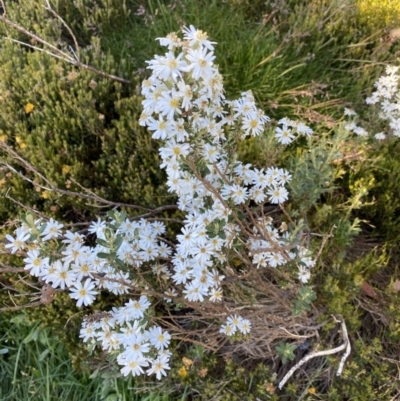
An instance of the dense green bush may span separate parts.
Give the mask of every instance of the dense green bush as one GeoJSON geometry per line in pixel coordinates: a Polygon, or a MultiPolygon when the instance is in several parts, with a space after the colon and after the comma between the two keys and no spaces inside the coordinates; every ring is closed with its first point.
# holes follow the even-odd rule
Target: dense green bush
{"type": "MultiPolygon", "coordinates": [[[[331,314],[342,315],[347,324],[353,347],[352,356],[341,378],[335,380],[332,368],[326,368],[326,359],[318,359],[298,372],[281,393],[276,388],[277,383],[290,367],[271,360],[247,365],[232,355],[223,362],[195,347],[176,351],[177,362],[166,385],[174,399],[261,399],[388,400],[396,396],[396,358],[400,333],[399,296],[391,289],[397,273],[395,263],[398,253],[388,246],[388,255],[372,250],[355,236],[360,232],[393,241],[399,238],[398,202],[399,182],[398,143],[389,143],[378,148],[363,142],[354,142],[351,150],[340,145],[348,138],[337,128],[334,134],[329,130],[341,116],[343,105],[360,105],[381,70],[380,64],[398,57],[398,44],[375,30],[376,25],[360,25],[353,2],[309,1],[268,2],[262,1],[156,1],[80,0],[74,2],[59,0],[53,6],[74,31],[80,47],[81,61],[131,82],[122,83],[88,70],[72,66],[45,53],[24,47],[3,37],[14,38],[36,46],[40,44],[0,22],[0,139],[11,147],[57,187],[65,190],[85,192],[78,184],[108,200],[151,207],[175,203],[164,183],[164,174],[160,171],[156,144],[137,122],[141,111],[139,84],[144,75],[145,61],[158,51],[156,38],[190,23],[207,32],[219,43],[217,54],[230,98],[251,88],[267,114],[277,119],[285,115],[311,121],[317,133],[314,142],[297,144],[281,151],[265,139],[245,143],[240,150],[248,161],[266,167],[265,160],[283,164],[294,174],[289,211],[294,217],[305,220],[312,248],[318,253],[321,241],[311,235],[333,233],[322,252],[312,281],[319,298],[312,307],[321,312],[320,321],[328,321],[331,314]],[[370,283],[379,295],[371,299],[361,290],[364,282],[370,283]],[[191,368],[180,363],[183,356],[195,361],[191,368]],[[356,159],[347,158],[356,148],[363,154],[356,159]]],[[[48,191],[38,185],[48,185],[3,150],[0,158],[35,182],[30,184],[5,168],[0,171],[0,190],[23,204],[72,223],[87,221],[102,212],[98,202],[48,191]]],[[[36,1],[22,5],[10,4],[7,17],[71,54],[68,46],[76,47],[70,34],[61,23],[36,1]]],[[[57,294],[56,300],[44,309],[29,312],[30,318],[53,327],[53,335],[75,339],[77,327],[74,323],[75,308],[57,294]],[[69,318],[68,331],[63,328],[69,318]]],[[[0,205],[1,221],[14,220],[22,208],[5,198],[0,205]]],[[[330,321],[323,327],[320,341],[312,346],[333,347],[338,340],[331,337],[336,325],[330,321]]],[[[15,361],[10,359],[2,372],[8,383],[15,361]]],[[[79,367],[86,355],[80,351],[69,354],[79,367]]],[[[54,349],[61,361],[69,359],[64,350],[54,349]]],[[[332,366],[337,365],[338,356],[328,358],[332,366]]],[[[83,385],[89,385],[86,377],[77,379],[83,385]]]]}
{"type": "MultiPolygon", "coordinates": [[[[0,124],[1,138],[57,187],[66,190],[84,192],[75,182],[109,200],[153,207],[169,202],[163,183],[165,178],[158,168],[158,157],[151,139],[137,123],[140,113],[140,100],[137,95],[139,76],[133,74],[132,63],[122,55],[115,59],[97,37],[87,34],[87,38],[82,34],[81,59],[99,69],[129,79],[131,84],[123,84],[70,65],[47,54],[25,48],[9,40],[3,39],[1,57],[2,72],[0,80],[1,103],[0,124]],[[86,39],[91,39],[85,46],[86,39]]],[[[88,206],[88,200],[62,196],[26,182],[16,175],[3,174],[2,181],[3,194],[11,187],[10,196],[68,221],[84,220],[93,216],[98,209],[88,206]]],[[[38,4],[32,3],[15,11],[10,7],[9,16],[23,26],[41,35],[51,43],[64,43],[65,35],[59,22],[53,18],[38,4]]],[[[82,26],[89,26],[94,15],[106,25],[125,14],[122,4],[111,7],[116,15],[90,13],[90,17],[85,18],[87,4],[82,4],[75,15],[82,19],[82,26]]],[[[21,172],[39,184],[45,185],[39,178],[16,163],[13,158],[3,153],[3,158],[13,164],[21,172]]],[[[1,215],[3,220],[16,213],[10,201],[1,205],[1,215]]],[[[1,24],[1,34],[27,41],[25,36],[1,24]]],[[[97,5],[98,10],[105,10],[97,5]]]]}

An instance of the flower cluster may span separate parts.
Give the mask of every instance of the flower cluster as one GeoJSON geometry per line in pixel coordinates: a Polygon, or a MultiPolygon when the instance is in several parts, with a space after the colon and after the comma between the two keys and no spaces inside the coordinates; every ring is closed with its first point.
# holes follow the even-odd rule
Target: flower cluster
{"type": "MultiPolygon", "coordinates": [[[[13,252],[27,250],[27,256],[24,260],[25,270],[57,290],[69,290],[71,298],[76,300],[78,307],[91,305],[101,290],[106,290],[117,295],[126,294],[132,289],[141,291],[136,282],[130,279],[129,274],[118,268],[108,258],[113,255],[117,265],[139,268],[148,261],[168,257],[171,253],[171,249],[159,236],[165,232],[165,224],[158,222],[149,223],[143,220],[136,222],[121,218],[121,214],[113,213],[118,220],[111,220],[108,224],[100,219],[89,227],[88,233],[97,234],[97,245],[93,247],[85,245],[85,239],[81,234],[62,229],[63,225],[52,219],[46,223],[40,220],[33,221],[32,215],[27,215],[24,224],[16,229],[15,237],[7,235],[9,242],[6,246],[13,252]],[[57,255],[50,251],[61,246],[63,250],[57,255]]],[[[136,375],[144,373],[143,368],[148,367],[147,374],[155,374],[158,379],[165,375],[170,355],[167,350],[171,337],[168,332],[155,325],[146,329],[148,322],[146,312],[151,305],[147,295],[141,295],[137,300],[131,299],[121,307],[114,307],[110,312],[99,314],[96,319],[91,316],[84,320],[80,336],[84,341],[101,346],[104,351],[117,354],[117,363],[122,366],[121,373],[136,375]]]]}
{"type": "MultiPolygon", "coordinates": [[[[224,250],[235,244],[235,240],[246,235],[249,240],[247,244],[256,266],[279,266],[297,257],[301,252],[291,253],[282,248],[283,244],[290,250],[285,237],[281,238],[268,219],[260,219],[251,223],[241,221],[237,216],[238,205],[247,209],[251,201],[260,206],[267,202],[274,204],[282,203],[288,199],[288,192],[284,186],[292,177],[286,170],[277,168],[258,169],[237,160],[231,149],[232,139],[240,139],[261,134],[269,118],[255,106],[255,99],[250,91],[242,93],[241,99],[230,101],[225,99],[221,76],[214,62],[213,43],[209,41],[205,33],[192,27],[183,29],[183,41],[174,33],[160,39],[160,44],[169,48],[164,56],[157,56],[148,63],[152,73],[151,77],[143,82],[142,89],[144,110],[140,119],[140,124],[149,128],[154,139],[163,139],[163,145],[160,149],[161,165],[168,172],[168,189],[179,196],[179,208],[187,213],[182,234],[177,236],[177,251],[172,261],[175,273],[173,277],[176,284],[185,284],[184,296],[191,301],[202,301],[207,295],[212,300],[219,300],[222,293],[219,283],[221,278],[209,270],[211,266],[224,261],[224,250]]],[[[283,144],[295,136],[291,131],[309,136],[313,131],[303,124],[284,119],[279,122],[283,125],[280,137],[283,144]]],[[[312,263],[301,263],[301,270],[312,263]]],[[[250,211],[247,218],[251,220],[250,211]]]]}
{"type": "Polygon", "coordinates": [[[243,334],[247,334],[250,332],[251,326],[251,322],[247,319],[242,318],[242,317],[235,314],[228,317],[226,324],[221,326],[220,332],[225,334],[229,336],[231,336],[238,332],[242,333],[243,334]]]}
{"type": "MultiPolygon", "coordinates": [[[[371,96],[366,99],[366,103],[370,105],[379,105],[379,118],[388,123],[388,132],[396,137],[400,137],[400,117],[399,84],[400,77],[398,74],[399,67],[391,66],[387,66],[386,71],[386,75],[381,76],[375,84],[376,89],[371,96]]],[[[360,136],[367,136],[368,132],[363,128],[359,126],[353,121],[344,126],[347,130],[351,131],[360,136]]],[[[374,135],[375,139],[382,140],[386,138],[387,133],[383,132],[379,132],[374,135]]],[[[358,116],[355,112],[345,108],[345,115],[350,116],[358,116]]]]}
{"type": "MultiPolygon", "coordinates": [[[[23,252],[26,271],[57,290],[68,290],[78,307],[91,305],[101,290],[132,298],[122,306],[88,316],[83,322],[80,337],[86,342],[115,355],[123,375],[155,374],[159,380],[169,368],[169,347],[171,335],[152,322],[151,300],[154,295],[142,274],[150,272],[155,276],[165,302],[183,302],[222,301],[222,283],[225,278],[228,252],[233,251],[257,267],[276,267],[292,262],[297,266],[299,280],[306,283],[310,277],[310,269],[314,264],[306,249],[292,238],[287,228],[276,229],[271,218],[264,215],[264,203],[280,204],[287,200],[289,195],[285,185],[292,177],[286,170],[272,166],[260,170],[236,159],[236,143],[246,137],[261,135],[269,119],[255,104],[254,96],[250,91],[242,93],[240,99],[232,101],[225,99],[222,77],[214,63],[213,42],[209,41],[205,33],[192,27],[183,29],[183,40],[174,33],[158,40],[168,49],[164,56],[157,56],[147,64],[153,74],[142,83],[143,109],[139,124],[147,127],[154,138],[162,141],[159,153],[168,176],[168,189],[179,197],[178,207],[186,213],[182,228],[173,244],[165,239],[166,227],[161,222],[129,219],[123,212],[108,212],[109,219],[94,221],[86,232],[96,236],[96,246],[89,246],[84,235],[67,230],[57,221],[34,220],[31,214],[26,215],[22,226],[16,229],[15,236],[7,235],[9,249],[12,253],[23,252]]],[[[296,135],[311,135],[312,129],[284,118],[276,132],[280,143],[287,144],[296,135]]],[[[249,334],[251,321],[233,315],[219,331],[230,336],[236,332],[249,334]]]]}
{"type": "Polygon", "coordinates": [[[301,122],[291,120],[285,117],[278,121],[278,125],[282,125],[275,128],[275,136],[279,143],[286,145],[291,143],[296,137],[301,135],[306,136],[312,135],[313,131],[312,129],[301,122]]]}

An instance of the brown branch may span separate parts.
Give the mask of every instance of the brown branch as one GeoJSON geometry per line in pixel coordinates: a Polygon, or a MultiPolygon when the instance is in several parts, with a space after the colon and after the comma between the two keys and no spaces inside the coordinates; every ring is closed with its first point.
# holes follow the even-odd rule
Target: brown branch
{"type": "Polygon", "coordinates": [[[336,227],[337,229],[336,225],[333,225],[328,235],[325,235],[323,239],[319,250],[315,258],[315,262],[317,262],[328,240],[328,239],[333,237],[333,231],[336,227]]]}
{"type": "Polygon", "coordinates": [[[341,323],[342,333],[344,341],[343,344],[333,349],[323,351],[313,352],[307,355],[302,359],[293,367],[289,371],[280,382],[278,386],[280,390],[297,369],[309,360],[316,357],[320,356],[331,355],[339,352],[345,349],[347,349],[342,358],[337,372],[337,376],[340,376],[342,372],[344,364],[351,351],[351,348],[346,325],[344,320],[339,320],[333,316],[332,316],[336,323],[341,323]]]}
{"type": "MultiPolygon", "coordinates": [[[[24,268],[20,268],[7,266],[7,267],[0,268],[0,274],[9,273],[18,273],[25,272],[25,270],[24,268]]],[[[4,265],[1,263],[2,266],[6,266],[4,265]]]]}
{"type": "MultiPolygon", "coordinates": [[[[176,205],[165,205],[149,211],[149,213],[133,217],[132,220],[147,218],[155,214],[160,213],[164,211],[171,210],[178,210],[178,206],[176,205]]],[[[178,222],[182,223],[181,220],[175,219],[166,219],[167,221],[171,221],[178,222]]]]}
{"type": "MultiPolygon", "coordinates": [[[[230,209],[229,207],[218,191],[213,187],[211,183],[200,175],[195,167],[194,163],[193,158],[188,158],[187,161],[188,164],[196,178],[205,186],[207,190],[217,198],[225,208],[229,210],[230,209]]],[[[232,210],[232,214],[234,219],[240,227],[245,234],[251,237],[254,235],[246,229],[248,228],[244,226],[242,222],[236,215],[232,210]]]]}
{"type": "Polygon", "coordinates": [[[3,12],[2,16],[5,17],[6,15],[6,9],[5,4],[3,0],[0,0],[0,3],[3,10],[3,12]]]}
{"type": "Polygon", "coordinates": [[[19,201],[13,198],[9,195],[9,192],[11,188],[9,188],[5,196],[5,198],[9,199],[14,203],[26,210],[28,210],[32,213],[41,217],[47,219],[47,216],[27,205],[26,205],[19,201]]]}
{"type": "Polygon", "coordinates": [[[40,301],[36,301],[38,302],[28,303],[30,304],[12,306],[0,308],[0,312],[14,311],[21,310],[27,308],[38,306],[42,305],[43,303],[40,301]]]}
{"type": "Polygon", "coordinates": [[[0,308],[0,311],[14,311],[23,309],[42,305],[46,305],[52,302],[56,293],[63,291],[61,290],[52,288],[50,285],[44,285],[41,290],[41,295],[39,300],[38,301],[23,305],[17,305],[0,308]]]}
{"type": "Polygon", "coordinates": [[[73,40],[75,45],[77,56],[78,61],[80,58],[80,48],[77,41],[76,37],[73,32],[71,28],[69,26],[60,15],[57,14],[52,8],[48,0],[45,0],[46,3],[46,7],[43,7],[48,11],[55,17],[60,20],[60,21],[65,28],[66,28],[73,40]]]}
{"type": "MultiPolygon", "coordinates": [[[[8,145],[4,142],[0,140],[0,147],[16,160],[25,170],[31,172],[45,182],[45,186],[29,178],[4,161],[0,161],[0,163],[7,168],[7,169],[33,185],[47,191],[62,194],[60,195],[72,196],[92,200],[99,203],[102,203],[107,206],[116,207],[122,207],[145,211],[147,213],[139,217],[144,217],[153,215],[168,210],[174,210],[178,209],[178,205],[166,205],[155,209],[151,209],[136,205],[126,203],[109,201],[103,198],[79,184],[75,180],[71,180],[75,183],[89,194],[60,189],[42,174],[38,170],[22,157],[8,145]]],[[[40,214],[36,210],[35,213],[40,214]]]]}
{"type": "MultiPolygon", "coordinates": [[[[52,56],[67,62],[75,66],[112,80],[130,85],[130,81],[112,74],[109,74],[94,67],[83,63],[79,59],[79,47],[76,39],[70,27],[66,23],[50,6],[47,0],[46,1],[47,5],[46,10],[50,11],[53,15],[57,17],[66,28],[72,37],[77,48],[77,59],[71,57],[71,56],[45,40],[21,26],[15,23],[6,17],[6,12],[4,7],[4,14],[0,16],[0,21],[2,21],[9,26],[35,40],[53,51],[53,53],[46,50],[35,47],[24,42],[17,41],[13,39],[9,38],[8,39],[15,41],[25,46],[33,48],[37,50],[42,51],[52,56]]],[[[4,4],[2,0],[1,4],[4,4]]]]}
{"type": "Polygon", "coordinates": [[[8,25],[20,32],[30,37],[36,41],[39,42],[53,50],[54,52],[59,54],[65,57],[65,61],[69,61],[70,57],[69,55],[63,52],[59,49],[38,36],[29,31],[5,17],[5,15],[1,15],[3,16],[0,16],[0,21],[4,22],[8,25]]]}
{"type": "Polygon", "coordinates": [[[194,344],[199,345],[211,351],[215,352],[216,350],[216,348],[208,345],[203,342],[195,340],[192,339],[187,337],[183,338],[182,337],[174,336],[173,338],[177,340],[180,340],[184,342],[190,342],[194,344]]]}

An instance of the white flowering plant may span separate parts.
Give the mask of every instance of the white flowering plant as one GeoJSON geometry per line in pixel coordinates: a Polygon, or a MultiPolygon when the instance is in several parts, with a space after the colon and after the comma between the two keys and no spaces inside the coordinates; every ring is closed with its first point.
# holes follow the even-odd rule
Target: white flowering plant
{"type": "MultiPolygon", "coordinates": [[[[43,284],[47,294],[66,290],[79,308],[92,305],[101,292],[107,291],[123,299],[123,305],[89,315],[83,320],[80,338],[92,348],[99,347],[118,364],[122,375],[155,375],[158,380],[170,369],[170,346],[173,339],[199,342],[212,351],[218,350],[230,340],[237,349],[250,351],[255,357],[260,357],[260,349],[268,348],[264,333],[279,323],[287,326],[307,317],[294,317],[290,323],[284,320],[291,309],[290,298],[295,298],[296,290],[308,282],[315,262],[303,240],[302,221],[295,223],[282,205],[290,197],[286,185],[293,178],[287,170],[267,164],[263,169],[238,161],[237,144],[246,138],[263,135],[270,120],[256,105],[252,91],[243,92],[240,98],[232,101],[225,98],[222,76],[215,64],[214,46],[205,33],[191,26],[183,29],[183,39],[174,33],[158,40],[168,50],[147,63],[152,75],[142,82],[143,107],[140,122],[160,144],[161,168],[166,170],[168,190],[178,197],[178,207],[185,214],[179,234],[173,239],[168,238],[166,225],[160,221],[129,218],[125,212],[110,211],[107,218],[94,221],[85,233],[71,231],[53,219],[35,218],[30,212],[23,216],[14,236],[7,235],[7,249],[24,257],[25,270],[43,284]],[[202,324],[201,333],[185,328],[182,319],[197,319],[202,324]],[[192,317],[174,315],[173,309],[190,308],[192,317]],[[161,302],[170,313],[162,317],[157,311],[161,302]],[[96,237],[96,245],[90,245],[89,235],[96,237]]],[[[298,136],[311,136],[313,131],[303,123],[285,119],[279,121],[275,133],[277,142],[286,146],[298,136]]],[[[299,309],[299,315],[308,308],[315,294],[308,286],[307,298],[299,309]]],[[[281,333],[270,338],[286,338],[287,334],[281,333]]]]}
{"type": "MultiPolygon", "coordinates": [[[[376,90],[365,100],[368,105],[375,107],[377,114],[377,120],[374,125],[379,124],[380,128],[380,132],[374,133],[374,138],[381,141],[390,136],[400,138],[400,105],[399,82],[400,77],[398,73],[399,67],[395,66],[387,66],[384,74],[375,83],[376,90]]],[[[354,110],[345,108],[344,115],[351,120],[345,125],[345,129],[359,136],[366,137],[370,134],[364,128],[357,123],[358,115],[354,110]]]]}

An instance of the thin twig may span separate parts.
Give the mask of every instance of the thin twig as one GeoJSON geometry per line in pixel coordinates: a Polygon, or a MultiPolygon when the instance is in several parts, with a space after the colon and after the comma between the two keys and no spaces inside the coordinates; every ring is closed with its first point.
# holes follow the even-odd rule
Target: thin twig
{"type": "Polygon", "coordinates": [[[16,174],[24,180],[27,181],[33,185],[47,191],[61,194],[62,195],[73,196],[85,199],[89,199],[107,206],[127,208],[141,210],[148,213],[138,217],[141,218],[160,213],[164,211],[178,209],[178,205],[166,205],[155,209],[151,209],[136,205],[126,203],[110,201],[101,197],[88,189],[79,184],[75,180],[71,180],[88,193],[86,194],[83,193],[60,189],[42,174],[39,171],[4,142],[0,141],[0,148],[2,148],[11,156],[22,165],[22,167],[39,177],[47,185],[43,185],[34,180],[29,178],[25,175],[4,161],[0,161],[0,163],[10,171],[16,174]]]}
{"type": "MultiPolygon", "coordinates": [[[[2,21],[11,27],[33,39],[33,40],[42,44],[46,47],[52,50],[51,52],[47,50],[38,48],[27,43],[8,38],[7,39],[17,42],[27,47],[33,48],[36,50],[44,52],[56,58],[64,61],[84,70],[90,71],[96,74],[115,81],[127,84],[131,83],[129,80],[107,73],[87,64],[82,63],[79,58],[79,47],[75,37],[70,27],[66,23],[50,6],[47,0],[48,7],[44,7],[58,18],[67,29],[74,41],[78,54],[78,59],[72,57],[55,46],[21,26],[6,18],[6,12],[4,11],[3,15],[0,15],[0,21],[2,21]]],[[[2,0],[1,4],[4,4],[2,0]]],[[[4,5],[3,7],[5,11],[4,5]]]]}
{"type": "Polygon", "coordinates": [[[76,51],[77,53],[77,59],[79,62],[80,58],[80,48],[77,41],[76,37],[73,32],[71,28],[69,26],[60,15],[57,14],[52,8],[48,0],[45,0],[46,4],[46,7],[43,7],[48,11],[52,14],[52,15],[58,19],[59,19],[62,24],[67,30],[72,38],[74,42],[76,51]]]}
{"type": "MultiPolygon", "coordinates": [[[[219,200],[224,207],[224,208],[228,210],[230,209],[225,201],[220,194],[213,186],[209,181],[200,175],[196,168],[194,163],[193,158],[189,157],[187,160],[188,165],[191,169],[196,178],[204,185],[207,190],[219,200]]],[[[232,215],[235,221],[240,227],[242,230],[242,232],[251,237],[254,235],[249,231],[247,229],[243,224],[241,220],[236,214],[232,212],[232,215]]]]}
{"type": "Polygon", "coordinates": [[[3,9],[3,13],[2,16],[5,17],[6,15],[6,9],[5,4],[3,0],[0,0],[0,3],[3,9]]]}
{"type": "Polygon", "coordinates": [[[342,372],[344,364],[351,351],[350,341],[349,341],[347,329],[344,319],[339,320],[332,316],[336,322],[341,323],[342,327],[342,332],[344,343],[336,348],[329,350],[314,352],[307,355],[302,359],[293,367],[289,371],[280,382],[278,386],[280,390],[281,389],[297,369],[311,359],[316,357],[334,354],[346,349],[346,351],[342,358],[336,375],[340,376],[342,372]]]}
{"type": "Polygon", "coordinates": [[[33,49],[47,54],[58,59],[66,61],[65,60],[65,58],[61,56],[55,54],[47,50],[39,48],[39,47],[29,44],[25,42],[19,41],[19,40],[7,37],[5,39],[9,40],[16,43],[22,44],[22,45],[33,49]]]}
{"type": "Polygon", "coordinates": [[[11,197],[9,194],[11,188],[9,188],[6,193],[5,198],[10,199],[11,201],[19,206],[25,210],[29,210],[30,212],[39,216],[46,219],[48,217],[38,211],[29,206],[24,204],[17,200],[11,197]]]}
{"type": "Polygon", "coordinates": [[[14,311],[37,306],[43,305],[41,301],[36,301],[38,302],[35,302],[23,305],[6,307],[0,308],[0,312],[14,311]]]}
{"type": "Polygon", "coordinates": [[[278,328],[284,331],[289,335],[292,337],[297,338],[308,338],[316,336],[314,335],[316,334],[306,335],[299,335],[291,333],[283,327],[280,327],[278,328]]]}
{"type": "Polygon", "coordinates": [[[64,60],[69,62],[74,60],[69,58],[71,57],[53,45],[49,43],[35,34],[29,31],[17,24],[7,18],[3,15],[4,16],[0,16],[0,21],[4,22],[18,31],[21,32],[30,37],[36,41],[39,42],[53,50],[55,53],[64,56],[64,60]]]}
{"type": "Polygon", "coordinates": [[[333,231],[336,227],[337,229],[336,225],[333,225],[328,235],[325,235],[323,239],[319,250],[315,258],[313,259],[317,262],[326,244],[328,239],[333,237],[333,231]]]}
{"type": "MultiPolygon", "coordinates": [[[[25,269],[21,267],[22,268],[12,267],[7,267],[9,266],[1,268],[0,269],[0,274],[9,273],[18,273],[25,272],[25,269]]],[[[1,265],[5,266],[2,264],[1,264],[1,265]]]]}

